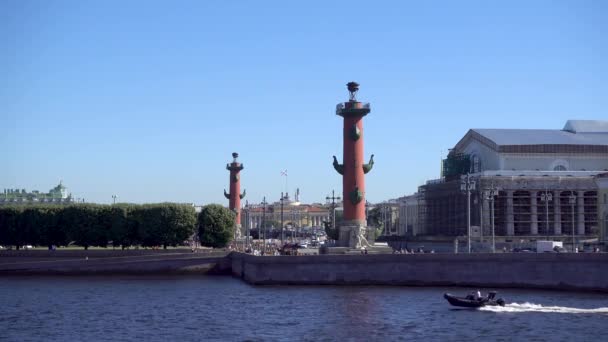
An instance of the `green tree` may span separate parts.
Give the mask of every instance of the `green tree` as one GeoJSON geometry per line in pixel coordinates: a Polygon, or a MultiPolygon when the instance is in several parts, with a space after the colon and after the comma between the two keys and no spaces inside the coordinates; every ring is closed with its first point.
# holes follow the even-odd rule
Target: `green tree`
{"type": "Polygon", "coordinates": [[[374,207],[368,211],[367,220],[368,227],[369,226],[374,227],[378,227],[382,225],[382,221],[381,216],[380,207],[374,207]]]}
{"type": "Polygon", "coordinates": [[[99,205],[81,204],[66,207],[62,212],[62,222],[65,226],[69,239],[78,245],[84,247],[86,251],[89,246],[97,246],[106,247],[108,239],[108,226],[104,224],[103,219],[102,206],[99,205]]]}
{"type": "Polygon", "coordinates": [[[108,242],[112,242],[113,247],[120,246],[124,249],[132,244],[133,244],[132,233],[132,222],[128,218],[129,207],[125,205],[113,205],[108,210],[107,214],[108,230],[108,242]]]}
{"type": "Polygon", "coordinates": [[[193,207],[189,205],[168,203],[162,203],[160,204],[150,204],[135,208],[129,215],[129,221],[133,222],[133,226],[128,225],[120,229],[127,228],[127,237],[130,235],[137,235],[140,239],[142,245],[147,246],[176,246],[191,237],[196,228],[196,213],[193,207]],[[136,234],[131,233],[136,232],[136,234]]]}
{"type": "Polygon", "coordinates": [[[169,245],[175,246],[185,241],[193,235],[196,229],[196,225],[197,219],[194,207],[190,205],[176,204],[166,204],[166,214],[164,217],[166,227],[166,231],[164,235],[164,239],[163,243],[165,247],[169,245]]]}
{"type": "Polygon", "coordinates": [[[65,227],[61,224],[60,219],[63,208],[62,206],[53,205],[39,206],[38,208],[41,218],[38,229],[39,235],[38,240],[38,244],[48,246],[49,248],[54,245],[57,246],[65,246],[69,243],[65,227]]]}
{"type": "Polygon", "coordinates": [[[202,245],[218,248],[224,247],[232,239],[235,222],[235,216],[232,211],[218,204],[210,204],[203,208],[198,217],[198,232],[200,241],[202,245]]]}
{"type": "Polygon", "coordinates": [[[152,204],[148,204],[141,206],[136,206],[132,212],[129,215],[135,226],[136,234],[140,241],[141,245],[150,247],[162,245],[162,231],[163,227],[161,213],[161,209],[158,205],[152,204]]]}
{"type": "Polygon", "coordinates": [[[339,238],[339,230],[336,226],[335,230],[332,226],[331,221],[323,221],[325,233],[326,233],[328,238],[335,240],[338,240],[339,238]]]}
{"type": "Polygon", "coordinates": [[[19,230],[17,236],[23,245],[24,244],[37,245],[39,241],[39,227],[44,223],[44,219],[41,208],[36,206],[32,207],[26,207],[20,212],[19,225],[19,230]]]}
{"type": "Polygon", "coordinates": [[[23,210],[21,207],[12,206],[8,206],[0,209],[0,243],[3,245],[10,245],[15,246],[18,250],[25,242],[25,235],[21,225],[21,214],[23,210]]]}

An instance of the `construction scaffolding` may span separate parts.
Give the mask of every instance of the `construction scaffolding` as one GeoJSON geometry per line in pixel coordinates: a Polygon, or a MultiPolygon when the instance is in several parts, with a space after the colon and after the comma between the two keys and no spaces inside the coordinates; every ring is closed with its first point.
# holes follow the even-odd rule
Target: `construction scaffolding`
{"type": "MultiPolygon", "coordinates": [[[[595,237],[599,235],[597,190],[590,188],[594,186],[591,179],[561,178],[550,179],[538,177],[517,177],[488,176],[475,178],[478,186],[475,192],[471,193],[471,226],[480,227],[479,232],[480,237],[488,237],[491,233],[491,205],[494,205],[494,235],[508,238],[516,236],[572,237],[573,233],[578,237],[595,237]],[[487,194],[490,188],[498,188],[497,195],[492,203],[487,194]]],[[[441,180],[429,182],[418,189],[424,204],[418,207],[422,234],[437,236],[465,236],[467,232],[467,210],[466,195],[460,188],[461,179],[451,180],[441,180]]]]}
{"type": "Polygon", "coordinates": [[[470,170],[471,161],[470,159],[470,155],[461,153],[456,153],[451,151],[448,155],[447,158],[442,160],[442,178],[448,181],[459,179],[460,175],[467,174],[470,170]]]}

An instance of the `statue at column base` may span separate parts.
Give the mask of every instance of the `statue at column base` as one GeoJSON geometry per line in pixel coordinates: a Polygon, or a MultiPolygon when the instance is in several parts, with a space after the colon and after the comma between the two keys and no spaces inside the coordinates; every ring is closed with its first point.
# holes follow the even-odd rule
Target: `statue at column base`
{"type": "Polygon", "coordinates": [[[372,247],[366,238],[366,234],[367,228],[365,222],[345,222],[347,223],[339,227],[339,246],[346,247],[355,248],[359,249],[372,247]]]}
{"type": "Polygon", "coordinates": [[[235,231],[235,239],[240,239],[244,236],[243,235],[241,231],[241,225],[237,225],[235,231]]]}

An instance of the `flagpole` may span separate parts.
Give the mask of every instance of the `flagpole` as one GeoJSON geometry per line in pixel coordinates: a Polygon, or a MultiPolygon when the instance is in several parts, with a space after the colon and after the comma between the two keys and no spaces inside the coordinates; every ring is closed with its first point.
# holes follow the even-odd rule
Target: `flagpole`
{"type": "Polygon", "coordinates": [[[285,176],[285,194],[288,194],[288,175],[287,170],[283,170],[285,171],[281,171],[281,176],[285,176]]]}

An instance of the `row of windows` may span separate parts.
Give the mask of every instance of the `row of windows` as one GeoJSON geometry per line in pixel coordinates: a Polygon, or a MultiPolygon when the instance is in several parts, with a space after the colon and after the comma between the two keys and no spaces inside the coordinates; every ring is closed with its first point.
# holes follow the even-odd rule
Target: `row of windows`
{"type": "MultiPolygon", "coordinates": [[[[480,157],[474,154],[471,157],[470,172],[473,173],[477,173],[483,171],[481,163],[480,157]]],[[[568,169],[566,165],[560,163],[553,167],[553,171],[568,171],[568,169]]],[[[587,171],[583,169],[579,171],[587,171]]]]}

